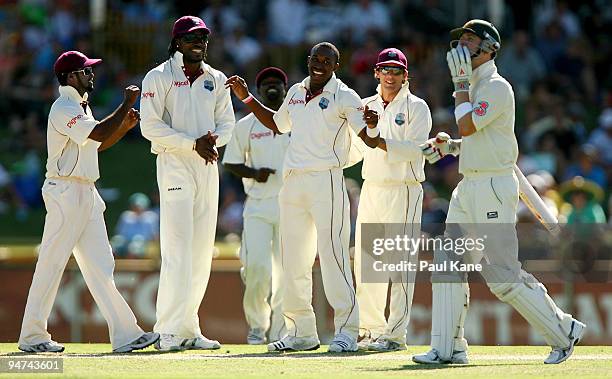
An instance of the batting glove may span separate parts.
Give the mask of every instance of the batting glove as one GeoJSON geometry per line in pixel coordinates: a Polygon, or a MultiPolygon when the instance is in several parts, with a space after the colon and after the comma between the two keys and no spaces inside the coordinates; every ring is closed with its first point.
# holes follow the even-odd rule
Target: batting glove
{"type": "Polygon", "coordinates": [[[472,74],[471,55],[469,49],[465,46],[457,45],[457,47],[451,49],[447,54],[447,61],[454,86],[455,92],[469,92],[469,81],[472,74]]]}
{"type": "Polygon", "coordinates": [[[438,161],[447,155],[457,156],[460,152],[460,140],[453,140],[447,133],[441,132],[434,137],[419,146],[422,151],[424,156],[430,164],[432,164],[438,161]]]}

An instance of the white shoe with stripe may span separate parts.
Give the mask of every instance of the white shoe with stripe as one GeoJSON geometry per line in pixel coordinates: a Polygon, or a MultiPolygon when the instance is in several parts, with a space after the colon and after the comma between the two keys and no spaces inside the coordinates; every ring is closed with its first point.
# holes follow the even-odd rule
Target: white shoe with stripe
{"type": "Polygon", "coordinates": [[[158,333],[150,332],[145,333],[137,339],[128,344],[113,350],[113,353],[127,353],[132,351],[137,350],[143,349],[155,343],[160,339],[160,335],[158,333]]]}
{"type": "Polygon", "coordinates": [[[340,333],[334,337],[332,342],[330,343],[328,351],[333,353],[350,352],[354,352],[358,351],[358,347],[356,339],[350,337],[344,334],[340,333]]]}
{"type": "Polygon", "coordinates": [[[268,344],[268,351],[273,352],[298,351],[309,351],[318,349],[320,347],[320,343],[319,339],[315,336],[311,337],[304,337],[284,336],[281,340],[268,344]]]}
{"type": "Polygon", "coordinates": [[[59,353],[65,350],[64,346],[52,340],[50,341],[32,345],[20,344],[18,346],[19,350],[30,353],[39,353],[48,352],[59,353]]]}

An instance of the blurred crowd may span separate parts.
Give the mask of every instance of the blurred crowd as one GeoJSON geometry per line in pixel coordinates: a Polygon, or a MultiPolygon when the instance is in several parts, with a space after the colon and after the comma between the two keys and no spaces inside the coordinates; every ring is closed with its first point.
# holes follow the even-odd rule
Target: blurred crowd
{"type": "MultiPolygon", "coordinates": [[[[372,70],[379,51],[385,47],[397,47],[408,55],[411,91],[427,101],[434,117],[432,135],[442,130],[457,137],[452,110],[451,83],[444,57],[449,45],[448,31],[473,17],[491,20],[502,33],[502,47],[497,62],[500,73],[512,83],[517,101],[516,133],[521,153],[518,165],[562,220],[569,223],[608,222],[612,208],[609,184],[612,178],[612,43],[609,33],[612,25],[612,8],[606,0],[572,2],[551,0],[474,2],[447,0],[286,0],[254,1],[211,0],[203,2],[147,0],[120,1],[32,0],[0,1],[0,156],[0,213],[26,217],[29,209],[42,207],[39,188],[44,174],[46,117],[48,109],[57,94],[57,84],[50,67],[62,50],[77,49],[106,61],[96,72],[96,89],[92,107],[95,114],[103,114],[121,101],[119,89],[130,83],[140,83],[145,72],[166,58],[172,22],[182,14],[200,15],[212,31],[208,49],[208,62],[229,76],[238,73],[253,84],[256,72],[269,64],[284,68],[293,84],[306,76],[306,58],[313,43],[327,40],[338,46],[341,51],[339,77],[363,97],[373,95],[376,85],[372,70]]],[[[449,194],[459,180],[456,159],[449,156],[436,165],[427,167],[423,220],[430,223],[444,221],[449,194]]],[[[218,231],[220,236],[241,231],[243,194],[240,181],[222,170],[218,231]]],[[[146,203],[141,196],[130,200],[130,214],[117,223],[117,234],[129,219],[143,218],[149,222],[155,217],[143,217],[136,208],[146,203]]],[[[352,199],[357,202],[360,177],[348,188],[352,199]]],[[[243,105],[234,103],[237,119],[245,114],[243,105]]],[[[130,136],[134,143],[143,143],[137,130],[130,136]]],[[[519,218],[529,220],[529,212],[521,208],[519,218]]],[[[158,232],[146,231],[154,239],[158,232]]],[[[156,185],[148,182],[145,189],[156,185]]],[[[129,246],[129,237],[122,243],[129,246]]]]}

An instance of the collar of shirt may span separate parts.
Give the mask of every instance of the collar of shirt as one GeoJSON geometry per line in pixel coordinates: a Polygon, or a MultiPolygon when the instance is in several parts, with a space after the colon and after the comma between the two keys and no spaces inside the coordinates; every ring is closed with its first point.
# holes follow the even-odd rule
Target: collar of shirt
{"type": "MultiPolygon", "coordinates": [[[[170,62],[183,72],[184,63],[183,60],[183,54],[177,51],[176,51],[172,57],[170,62]]],[[[201,69],[204,73],[208,71],[208,65],[204,62],[203,61],[200,63],[201,69]]]]}
{"type": "Polygon", "coordinates": [[[491,60],[486,62],[474,70],[473,69],[472,75],[470,79],[470,85],[474,85],[479,82],[482,78],[489,77],[497,72],[497,68],[494,61],[491,60]]]}
{"type": "Polygon", "coordinates": [[[79,93],[74,87],[67,85],[65,86],[60,86],[59,89],[60,96],[63,96],[68,98],[80,104],[84,102],[87,103],[88,95],[87,91],[82,97],[79,93]]]}
{"type": "MultiPolygon", "coordinates": [[[[338,85],[338,81],[335,75],[335,73],[332,73],[332,75],[328,82],[326,83],[321,92],[325,92],[334,93],[337,91],[338,85]]],[[[300,87],[304,88],[308,94],[310,87],[310,77],[306,77],[300,84],[300,87]]]]}
{"type": "Polygon", "coordinates": [[[407,80],[407,82],[403,84],[403,85],[397,94],[391,102],[387,103],[387,102],[383,100],[382,95],[381,88],[380,84],[378,85],[376,90],[378,95],[378,98],[382,104],[384,110],[389,104],[393,104],[399,101],[402,101],[402,99],[407,98],[410,94],[409,86],[409,82],[407,80]]]}

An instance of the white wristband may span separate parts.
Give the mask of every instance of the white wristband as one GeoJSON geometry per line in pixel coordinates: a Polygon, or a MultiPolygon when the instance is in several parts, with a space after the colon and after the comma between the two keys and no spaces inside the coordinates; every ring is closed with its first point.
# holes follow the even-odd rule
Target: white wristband
{"type": "Polygon", "coordinates": [[[373,128],[366,127],[366,132],[367,136],[371,138],[375,138],[379,136],[379,130],[377,127],[373,128]]]}
{"type": "Polygon", "coordinates": [[[459,120],[466,115],[466,114],[471,113],[473,108],[471,103],[467,102],[463,102],[456,107],[454,111],[455,117],[456,122],[459,123],[459,120]]]}
{"type": "Polygon", "coordinates": [[[241,101],[246,104],[247,104],[253,100],[254,99],[253,95],[249,93],[249,94],[246,98],[241,101]]]}

